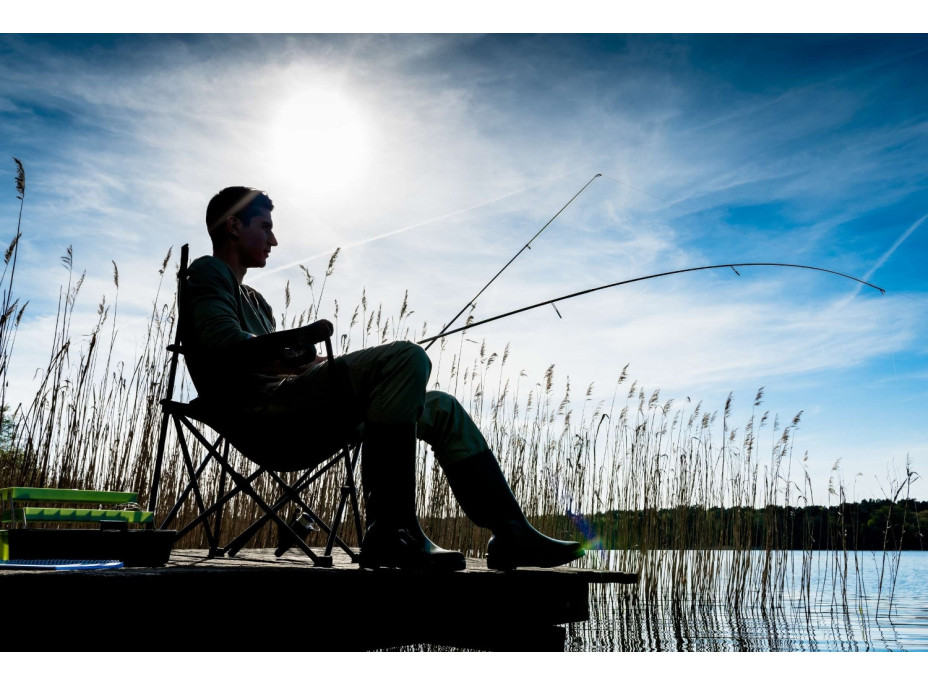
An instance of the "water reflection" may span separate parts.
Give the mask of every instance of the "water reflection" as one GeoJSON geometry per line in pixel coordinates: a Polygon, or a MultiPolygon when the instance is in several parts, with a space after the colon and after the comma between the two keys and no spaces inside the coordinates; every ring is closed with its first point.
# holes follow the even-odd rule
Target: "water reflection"
{"type": "MultiPolygon", "coordinates": [[[[825,551],[708,551],[589,551],[582,565],[596,568],[639,572],[642,581],[636,585],[590,585],[590,621],[567,625],[566,652],[819,652],[928,651],[928,551],[898,553],[825,551]]],[[[455,647],[417,644],[391,649],[398,651],[462,651],[455,647]]]]}
{"type": "Polygon", "coordinates": [[[641,570],[642,582],[636,586],[594,585],[590,588],[590,621],[569,625],[566,651],[848,651],[928,651],[928,596],[923,579],[928,572],[928,552],[906,552],[899,554],[798,551],[776,553],[782,557],[772,561],[766,551],[654,551],[650,553],[603,551],[590,560],[591,567],[641,570]]]}

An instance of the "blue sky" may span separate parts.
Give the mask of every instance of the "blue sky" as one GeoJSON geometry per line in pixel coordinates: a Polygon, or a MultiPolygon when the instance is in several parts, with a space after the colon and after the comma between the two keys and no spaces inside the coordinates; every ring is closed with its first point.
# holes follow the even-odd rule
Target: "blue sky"
{"type": "MultiPolygon", "coordinates": [[[[319,275],[336,246],[343,249],[325,294],[352,308],[362,295],[396,313],[407,290],[416,328],[439,329],[595,173],[599,177],[477,302],[477,319],[605,283],[663,271],[727,262],[789,262],[823,267],[865,278],[888,290],[885,296],[835,276],[789,269],[748,269],[673,276],[591,295],[544,308],[475,329],[468,337],[499,353],[510,344],[509,370],[535,382],[553,362],[556,382],[569,378],[577,401],[592,381],[595,397],[609,397],[624,365],[644,388],[720,410],[732,392],[736,419],[748,416],[757,388],[765,387],[765,408],[787,420],[803,411],[794,452],[804,454],[821,502],[836,460],[852,497],[879,497],[907,459],[928,477],[928,338],[925,258],[928,253],[928,87],[928,36],[916,34],[595,34],[371,34],[359,35],[1,35],[0,40],[0,146],[9,192],[0,193],[0,231],[8,242],[16,226],[12,155],[24,161],[28,188],[16,292],[31,302],[18,334],[9,393],[27,395],[33,370],[46,360],[59,288],[66,276],[58,258],[73,244],[75,267],[88,273],[80,304],[89,323],[102,296],[113,302],[112,260],[119,266],[119,351],[131,358],[168,249],[189,242],[195,255],[209,251],[203,216],[208,198],[225,185],[252,184],[271,193],[280,243],[265,271],[247,276],[279,312],[288,279],[298,302],[301,264],[319,275]]],[[[928,497],[924,479],[912,494],[928,497]]]]}

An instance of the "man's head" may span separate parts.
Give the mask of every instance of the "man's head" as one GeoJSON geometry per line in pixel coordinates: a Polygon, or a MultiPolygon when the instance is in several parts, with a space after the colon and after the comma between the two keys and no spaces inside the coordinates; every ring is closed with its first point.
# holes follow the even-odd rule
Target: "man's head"
{"type": "Polygon", "coordinates": [[[251,219],[265,210],[269,212],[274,209],[274,205],[266,193],[257,189],[239,186],[225,188],[215,195],[208,204],[206,215],[206,223],[214,248],[223,244],[229,237],[230,220],[236,220],[246,226],[251,219]]]}
{"type": "Polygon", "coordinates": [[[216,194],[208,204],[206,220],[213,246],[213,254],[227,262],[234,270],[240,282],[248,268],[264,267],[272,247],[278,244],[274,234],[271,213],[274,206],[267,194],[256,189],[244,187],[228,187],[216,194]]]}

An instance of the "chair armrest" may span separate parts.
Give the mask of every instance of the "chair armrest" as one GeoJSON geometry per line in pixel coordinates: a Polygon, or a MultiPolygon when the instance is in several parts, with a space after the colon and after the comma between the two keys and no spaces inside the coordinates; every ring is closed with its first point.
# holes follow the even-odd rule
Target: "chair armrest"
{"type": "Polygon", "coordinates": [[[313,344],[322,342],[331,337],[334,333],[334,327],[332,323],[323,319],[290,331],[296,331],[302,343],[313,344]]]}
{"type": "Polygon", "coordinates": [[[328,320],[319,320],[311,324],[293,329],[274,332],[249,339],[235,344],[230,351],[234,356],[243,355],[246,359],[257,360],[279,357],[287,348],[311,348],[316,343],[326,341],[334,332],[334,327],[328,320]]]}

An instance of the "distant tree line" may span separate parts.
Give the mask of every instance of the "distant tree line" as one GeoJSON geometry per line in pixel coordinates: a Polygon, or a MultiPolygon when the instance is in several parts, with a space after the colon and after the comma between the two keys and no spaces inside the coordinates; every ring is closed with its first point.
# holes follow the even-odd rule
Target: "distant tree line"
{"type": "Polygon", "coordinates": [[[928,501],[904,500],[868,500],[831,506],[766,506],[762,508],[736,507],[730,508],[694,506],[642,511],[612,511],[574,519],[578,529],[590,537],[596,537],[604,549],[648,548],[652,549],[697,548],[828,550],[924,550],[928,531],[928,501]]]}

